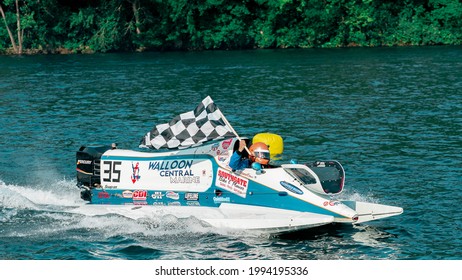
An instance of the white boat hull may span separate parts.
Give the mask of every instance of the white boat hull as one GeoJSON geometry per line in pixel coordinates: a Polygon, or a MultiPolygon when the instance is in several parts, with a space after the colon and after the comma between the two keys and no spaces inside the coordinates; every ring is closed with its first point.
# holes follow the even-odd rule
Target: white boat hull
{"type": "Polygon", "coordinates": [[[365,202],[355,201],[341,201],[346,205],[352,209],[357,213],[358,220],[354,223],[362,223],[371,221],[390,217],[402,214],[403,212],[403,208],[399,207],[392,206],[365,202]]]}
{"type": "Polygon", "coordinates": [[[112,214],[116,214],[133,219],[150,218],[161,217],[167,215],[172,215],[178,218],[195,218],[213,227],[236,230],[248,230],[274,234],[279,233],[286,233],[324,225],[334,222],[334,218],[331,216],[272,208],[247,205],[229,204],[227,203],[215,208],[210,207],[192,206],[188,207],[174,206],[156,206],[102,205],[94,205],[88,204],[72,210],[71,213],[89,216],[94,216],[112,214]]]}

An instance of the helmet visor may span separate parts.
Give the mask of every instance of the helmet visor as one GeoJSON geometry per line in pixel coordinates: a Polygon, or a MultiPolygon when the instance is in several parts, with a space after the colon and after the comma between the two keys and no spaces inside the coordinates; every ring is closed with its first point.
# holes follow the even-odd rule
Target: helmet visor
{"type": "Polygon", "coordinates": [[[256,158],[258,158],[270,160],[270,155],[269,151],[254,151],[254,154],[256,158]]]}

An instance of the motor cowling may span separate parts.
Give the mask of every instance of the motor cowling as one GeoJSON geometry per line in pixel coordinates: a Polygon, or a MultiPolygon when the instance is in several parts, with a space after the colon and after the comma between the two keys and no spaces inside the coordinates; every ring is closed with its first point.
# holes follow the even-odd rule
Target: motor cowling
{"type": "Polygon", "coordinates": [[[77,182],[77,186],[82,189],[81,192],[81,197],[82,199],[90,201],[91,197],[90,196],[91,194],[90,189],[95,187],[100,184],[100,161],[102,154],[111,148],[111,146],[105,146],[90,146],[88,147],[82,145],[76,153],[76,160],[77,182]]]}

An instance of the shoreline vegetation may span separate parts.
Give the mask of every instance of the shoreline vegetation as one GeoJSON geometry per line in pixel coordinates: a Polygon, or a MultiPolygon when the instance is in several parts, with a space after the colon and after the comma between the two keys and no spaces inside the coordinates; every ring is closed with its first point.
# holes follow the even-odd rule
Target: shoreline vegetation
{"type": "Polygon", "coordinates": [[[3,0],[0,4],[0,55],[37,54],[67,54],[80,53],[84,54],[114,52],[228,50],[297,48],[378,47],[446,45],[462,45],[462,2],[457,0],[406,0],[402,1],[356,0],[233,0],[76,0],[3,0]]]}

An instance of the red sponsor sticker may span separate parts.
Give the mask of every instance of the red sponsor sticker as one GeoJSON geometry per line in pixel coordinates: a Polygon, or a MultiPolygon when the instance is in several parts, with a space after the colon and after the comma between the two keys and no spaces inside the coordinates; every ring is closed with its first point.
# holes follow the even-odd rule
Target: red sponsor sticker
{"type": "Polygon", "coordinates": [[[147,198],[147,191],[145,190],[137,190],[133,192],[133,200],[146,200],[147,198]]]}
{"type": "Polygon", "coordinates": [[[337,201],[332,200],[330,201],[326,201],[322,204],[325,206],[335,206],[339,204],[339,202],[337,201]]]}
{"type": "Polygon", "coordinates": [[[98,192],[98,198],[103,198],[108,199],[110,196],[108,192],[98,192]]]}
{"type": "Polygon", "coordinates": [[[222,148],[224,149],[228,149],[231,144],[231,143],[233,139],[228,139],[230,140],[224,140],[222,143],[222,148]]]}

